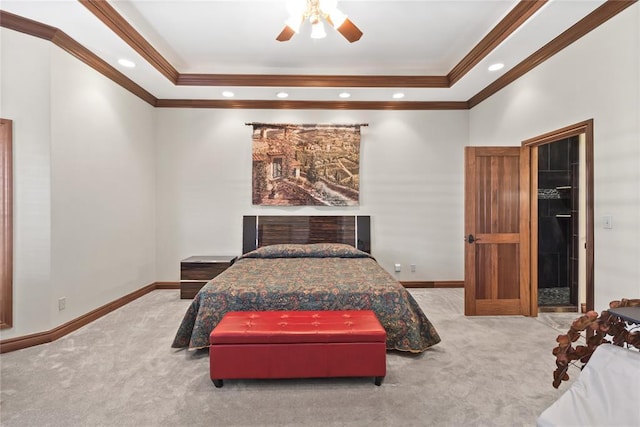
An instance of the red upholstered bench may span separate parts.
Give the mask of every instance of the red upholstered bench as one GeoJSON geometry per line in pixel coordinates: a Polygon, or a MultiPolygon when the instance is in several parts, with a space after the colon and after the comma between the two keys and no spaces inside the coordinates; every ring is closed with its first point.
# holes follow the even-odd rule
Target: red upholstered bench
{"type": "Polygon", "coordinates": [[[380,385],[386,373],[386,333],[372,310],[351,310],[347,311],[274,311],[228,312],[210,334],[210,377],[216,387],[222,387],[224,379],[312,378],[325,377],[375,377],[375,384],[380,385]]]}

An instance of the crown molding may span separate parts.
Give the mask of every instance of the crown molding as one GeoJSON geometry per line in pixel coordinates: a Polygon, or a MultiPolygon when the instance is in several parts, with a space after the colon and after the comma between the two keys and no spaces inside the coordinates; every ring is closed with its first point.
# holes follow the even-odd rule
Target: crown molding
{"type": "Polygon", "coordinates": [[[179,72],[139,33],[105,0],[77,0],[132,48],[171,82],[177,84],[179,72]]]}
{"type": "Polygon", "coordinates": [[[525,0],[519,2],[464,58],[448,73],[447,78],[449,82],[449,86],[453,86],[458,81],[508,37],[524,24],[531,17],[546,4],[548,0],[525,0]]]}
{"type": "Polygon", "coordinates": [[[314,109],[337,110],[468,110],[468,102],[444,101],[423,102],[403,101],[388,102],[378,101],[320,101],[248,100],[204,100],[182,99],[158,99],[155,107],[164,108],[197,108],[242,109],[314,109]]]}
{"type": "Polygon", "coordinates": [[[0,11],[0,26],[29,35],[51,41],[59,30],[57,28],[17,15],[1,10],[0,11]]]}
{"type": "Polygon", "coordinates": [[[58,30],[51,41],[56,45],[105,76],[151,105],[155,106],[157,98],[103,60],[80,44],[65,33],[58,30]]]}
{"type": "Polygon", "coordinates": [[[521,0],[462,60],[448,75],[438,76],[356,75],[350,76],[328,75],[272,75],[250,74],[181,74],[105,0],[77,0],[173,83],[179,86],[238,86],[271,87],[283,86],[288,87],[354,87],[377,88],[449,88],[472,69],[477,63],[483,59],[505,39],[515,31],[549,0],[521,0]]]}
{"type": "MultiPolygon", "coordinates": [[[[309,101],[255,100],[214,100],[158,99],[60,30],[44,24],[0,10],[0,26],[44,39],[49,40],[154,107],[167,108],[298,109],[392,110],[458,110],[471,109],[588,33],[638,1],[634,0],[607,0],[604,4],[483,89],[467,101],[435,101],[431,102],[395,101],[309,101]]],[[[491,50],[498,42],[492,30],[454,69],[448,76],[316,76],[244,75],[178,74],[176,82],[182,85],[208,85],[243,86],[292,86],[292,80],[301,85],[372,87],[443,87],[445,80],[458,79],[471,68],[491,50]]],[[[505,25],[505,31],[517,28],[537,10],[531,3],[541,3],[547,0],[529,1],[525,0],[516,5],[520,12],[507,15],[496,28],[505,25]]],[[[85,4],[97,5],[107,2],[95,0],[78,0],[85,4]]],[[[100,6],[101,11],[115,10],[100,6]]]]}
{"type": "Polygon", "coordinates": [[[604,23],[638,1],[636,0],[607,0],[605,3],[541,48],[504,74],[499,78],[468,100],[469,108],[474,107],[497,92],[533,69],[568,46],[604,23]]]}
{"type": "Polygon", "coordinates": [[[147,91],[72,38],[62,31],[56,28],[1,10],[0,11],[0,26],[26,34],[41,38],[50,41],[54,44],[105,76],[151,105],[155,106],[157,98],[147,91]]]}
{"type": "Polygon", "coordinates": [[[372,88],[448,88],[449,84],[447,76],[419,76],[351,75],[270,75],[248,74],[179,74],[177,85],[192,86],[243,86],[266,87],[347,87],[372,88]]]}

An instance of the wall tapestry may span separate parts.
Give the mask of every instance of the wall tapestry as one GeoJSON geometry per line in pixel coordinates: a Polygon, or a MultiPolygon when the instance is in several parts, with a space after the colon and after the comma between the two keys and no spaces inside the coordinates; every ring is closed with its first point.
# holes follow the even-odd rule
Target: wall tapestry
{"type": "Polygon", "coordinates": [[[253,126],[252,179],[252,199],[254,205],[287,206],[317,205],[324,206],[355,206],[359,204],[359,178],[360,128],[363,124],[347,125],[283,124],[246,123],[253,126]]]}

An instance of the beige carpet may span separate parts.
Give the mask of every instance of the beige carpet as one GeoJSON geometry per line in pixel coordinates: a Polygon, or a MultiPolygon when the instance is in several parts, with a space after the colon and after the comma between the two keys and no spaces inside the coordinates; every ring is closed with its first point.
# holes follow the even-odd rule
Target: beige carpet
{"type": "MultiPolygon", "coordinates": [[[[538,415],[569,387],[566,382],[558,391],[551,386],[554,358],[551,353],[557,334],[565,332],[576,314],[542,314],[537,318],[511,316],[466,318],[463,314],[463,289],[416,289],[410,291],[440,333],[442,342],[419,356],[390,352],[387,358],[388,372],[382,387],[376,387],[371,378],[335,379],[225,381],[224,388],[216,389],[208,378],[208,353],[170,349],[172,339],[189,302],[179,299],[177,290],[155,291],[53,343],[0,355],[0,423],[4,426],[392,426],[533,426],[538,415]]],[[[572,380],[580,373],[575,367],[570,373],[572,380]]]]}

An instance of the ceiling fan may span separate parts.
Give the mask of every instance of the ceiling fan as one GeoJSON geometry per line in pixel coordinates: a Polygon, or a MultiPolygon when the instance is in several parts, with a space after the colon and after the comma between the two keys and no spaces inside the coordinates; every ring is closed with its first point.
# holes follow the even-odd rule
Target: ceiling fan
{"type": "Polygon", "coordinates": [[[291,39],[293,35],[299,32],[301,26],[307,18],[311,24],[311,38],[322,38],[326,37],[326,33],[324,29],[323,20],[332,26],[351,43],[359,40],[363,34],[361,30],[343,13],[337,7],[337,0],[306,0],[306,7],[303,0],[289,0],[288,7],[290,16],[282,32],[277,36],[276,40],[283,42],[291,39]]]}

